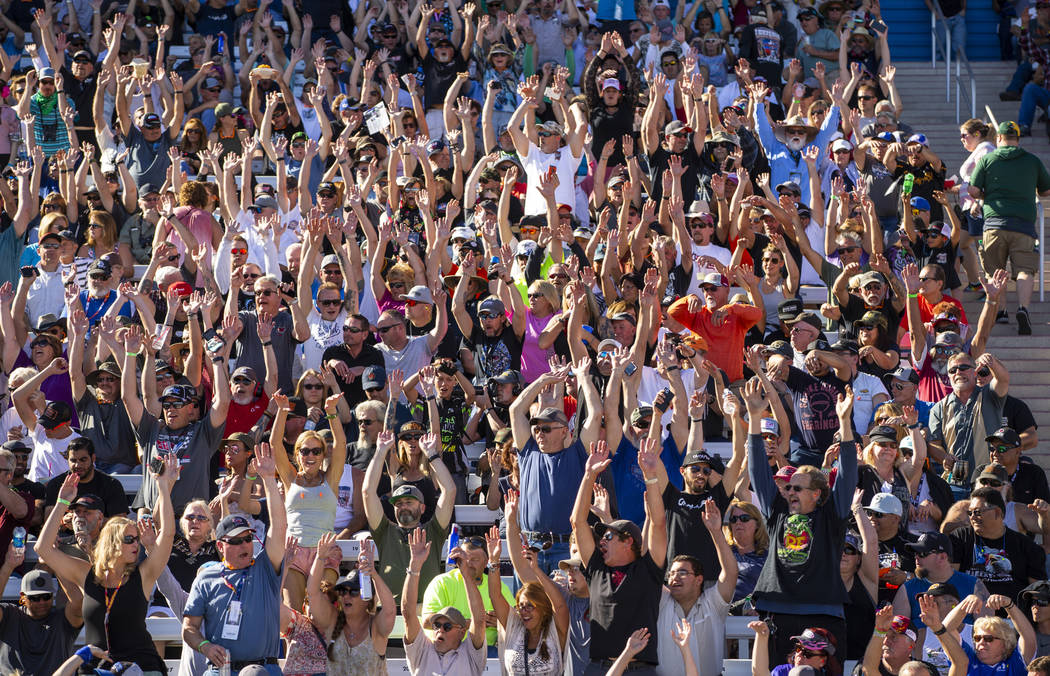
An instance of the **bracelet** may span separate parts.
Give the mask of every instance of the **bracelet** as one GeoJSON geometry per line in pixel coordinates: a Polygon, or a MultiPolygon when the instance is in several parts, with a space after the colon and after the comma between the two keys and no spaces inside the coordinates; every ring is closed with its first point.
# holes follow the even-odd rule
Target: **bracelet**
{"type": "Polygon", "coordinates": [[[174,93],[177,94],[181,94],[184,92],[180,90],[175,90],[174,93]]]}
{"type": "Polygon", "coordinates": [[[60,497],[55,501],[58,503],[63,504],[67,506],[71,506],[71,502],[68,500],[60,497]]]}
{"type": "Polygon", "coordinates": [[[282,156],[280,157],[278,157],[276,161],[279,163],[282,162],[284,162],[286,158],[282,156]]]}
{"type": "Polygon", "coordinates": [[[129,352],[131,351],[126,352],[126,356],[136,358],[141,354],[141,350],[138,352],[129,352]]]}
{"type": "Polygon", "coordinates": [[[413,571],[410,567],[406,567],[406,573],[411,576],[418,576],[421,574],[417,571],[413,571]]]}
{"type": "Polygon", "coordinates": [[[440,452],[438,453],[433,454],[435,455],[429,456],[427,458],[428,462],[433,462],[440,457],[441,453],[440,452]]]}
{"type": "Polygon", "coordinates": [[[326,416],[325,416],[327,420],[333,420],[337,418],[338,416],[334,414],[326,414],[326,416]]]}
{"type": "Polygon", "coordinates": [[[908,295],[907,293],[907,298],[912,299],[919,297],[917,293],[911,294],[913,293],[909,293],[908,295]]]}
{"type": "Polygon", "coordinates": [[[673,371],[677,370],[681,370],[679,366],[673,365],[666,368],[666,371],[670,372],[673,371]]]}
{"type": "Polygon", "coordinates": [[[635,154],[631,154],[633,155],[627,156],[626,155],[624,159],[628,161],[635,159],[637,155],[635,154]]]}
{"type": "Polygon", "coordinates": [[[433,401],[437,398],[436,397],[435,395],[426,395],[422,398],[426,401],[433,401]]]}
{"type": "Polygon", "coordinates": [[[196,649],[199,653],[205,644],[211,643],[211,641],[206,639],[203,639],[198,645],[196,649]]]}
{"type": "Polygon", "coordinates": [[[253,481],[257,479],[259,475],[253,475],[245,474],[245,479],[249,481],[253,481]]]}
{"type": "Polygon", "coordinates": [[[704,421],[704,418],[697,418],[691,417],[688,419],[692,422],[696,423],[700,423],[704,421]]]}
{"type": "Polygon", "coordinates": [[[264,341],[266,342],[261,342],[261,344],[263,347],[272,345],[272,341],[264,341]]]}
{"type": "Polygon", "coordinates": [[[1003,608],[1003,610],[1007,610],[1012,609],[1016,605],[1014,601],[1012,600],[1011,599],[1010,605],[1003,608]]]}
{"type": "Polygon", "coordinates": [[[878,630],[880,629],[875,629],[874,633],[878,636],[883,636],[887,635],[888,631],[878,630]]]}
{"type": "Polygon", "coordinates": [[[913,425],[907,425],[908,429],[912,429],[912,430],[921,428],[921,423],[917,423],[913,425]]]}
{"type": "Polygon", "coordinates": [[[938,636],[945,634],[947,631],[947,627],[946,627],[942,625],[941,629],[937,630],[936,629],[933,633],[938,636]]]}
{"type": "Polygon", "coordinates": [[[56,90],[56,94],[65,94],[65,91],[63,90],[56,90]]]}
{"type": "Polygon", "coordinates": [[[221,363],[225,358],[221,356],[217,356],[211,358],[212,363],[221,363]]]}
{"type": "Polygon", "coordinates": [[[649,485],[653,485],[658,483],[658,481],[659,481],[657,477],[653,477],[651,478],[645,479],[645,484],[649,485]]]}

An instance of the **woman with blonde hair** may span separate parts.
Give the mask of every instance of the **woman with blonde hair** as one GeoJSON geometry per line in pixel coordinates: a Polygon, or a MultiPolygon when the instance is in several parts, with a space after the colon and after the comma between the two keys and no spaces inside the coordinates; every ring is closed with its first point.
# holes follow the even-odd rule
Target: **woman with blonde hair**
{"type": "MultiPolygon", "coordinates": [[[[339,484],[346,458],[346,442],[342,424],[332,425],[333,439],[331,457],[327,457],[329,445],[317,431],[309,430],[300,433],[294,445],[294,466],[286,452],[284,442],[285,421],[291,408],[287,396],[277,391],[272,398],[278,408],[270,435],[279,477],[285,492],[285,504],[288,520],[288,535],[298,540],[293,550],[282,588],[285,603],[292,608],[301,608],[306,594],[307,577],[321,536],[334,530],[339,484]]],[[[340,390],[325,400],[324,405],[327,421],[337,420],[337,402],[343,395],[340,390]]],[[[325,580],[332,584],[337,578],[340,557],[326,559],[325,580]]]]}
{"type": "Polygon", "coordinates": [[[972,634],[973,646],[961,640],[953,630],[944,631],[945,626],[935,598],[927,594],[918,596],[920,608],[920,619],[937,637],[951,662],[949,676],[964,676],[968,674],[999,674],[1003,676],[1024,676],[1027,672],[1025,665],[1035,657],[1038,644],[1036,632],[1020,607],[1011,599],[1003,595],[991,595],[983,605],[975,598],[973,613],[979,613],[981,604],[993,611],[1004,611],[1014,625],[999,617],[980,617],[974,621],[972,634]]]}
{"type": "MultiPolygon", "coordinates": [[[[326,368],[319,369],[308,369],[302,373],[295,386],[294,396],[302,399],[307,407],[307,418],[315,424],[314,430],[330,429],[332,421],[325,417],[324,410],[325,399],[340,390],[332,372],[326,368]]],[[[341,422],[350,422],[350,416],[349,406],[341,398],[337,407],[338,416],[341,422]]]]}
{"type": "Polygon", "coordinates": [[[83,593],[83,611],[86,643],[106,650],[113,661],[129,661],[138,665],[146,676],[161,676],[167,673],[165,663],[157,652],[146,626],[146,614],[154,587],[166,567],[171,554],[175,530],[175,520],[171,498],[171,488],[178,479],[179,461],[174,454],[164,456],[161,474],[153,473],[160,492],[154,510],[160,530],[154,545],[140,564],[140,528],[136,522],[124,517],[112,517],[103,526],[89,562],[62,552],[57,546],[58,531],[72,500],[77,498],[78,474],[70,472],[59,490],[58,500],[42,529],[35,549],[41,560],[60,577],[75,584],[83,593]]]}
{"type": "Polygon", "coordinates": [[[383,253],[386,249],[386,242],[382,238],[377,248],[379,252],[373,258],[372,273],[371,280],[373,293],[380,311],[395,310],[404,315],[406,301],[403,297],[415,285],[426,285],[425,273],[422,264],[415,267],[399,262],[392,265],[383,270],[383,253]]]}
{"type": "MultiPolygon", "coordinates": [[[[862,463],[858,469],[858,487],[862,492],[865,505],[878,493],[892,493],[905,505],[911,505],[911,496],[921,477],[927,451],[925,440],[918,425],[918,413],[913,406],[902,407],[901,419],[908,427],[906,435],[901,425],[875,425],[868,430],[867,442],[862,451],[862,463]],[[905,436],[910,437],[913,453],[907,458],[900,452],[900,441],[905,436]]],[[[902,528],[906,525],[910,515],[906,512],[902,517],[902,528]]]]}
{"type": "MultiPolygon", "coordinates": [[[[551,282],[544,280],[536,280],[529,285],[527,293],[528,299],[527,306],[517,289],[500,284],[501,300],[513,310],[515,326],[523,322],[524,334],[515,329],[515,333],[522,336],[521,361],[521,375],[526,383],[530,383],[549,371],[549,358],[555,354],[554,343],[561,333],[568,316],[561,314],[560,296],[556,287],[551,282]]],[[[568,354],[567,344],[561,354],[568,354]]]]}
{"type": "Polygon", "coordinates": [[[795,297],[799,286],[800,275],[798,266],[787,248],[783,235],[774,232],[769,243],[762,252],[761,264],[764,276],[759,281],[759,290],[765,310],[765,331],[768,332],[779,329],[780,324],[777,309],[782,301],[795,297]]]}
{"type": "Polygon", "coordinates": [[[769,538],[764,519],[756,505],[734,498],[726,512],[723,531],[738,564],[738,577],[732,603],[737,604],[753,592],[766,559],[769,545],[769,538]]]}
{"type": "Polygon", "coordinates": [[[124,277],[129,278],[133,275],[135,262],[131,254],[130,248],[118,241],[118,231],[115,219],[109,212],[102,210],[93,210],[88,213],[88,229],[86,243],[81,246],[77,254],[78,268],[82,262],[85,269],[96,259],[113,252],[117,253],[124,268],[124,277]]]}

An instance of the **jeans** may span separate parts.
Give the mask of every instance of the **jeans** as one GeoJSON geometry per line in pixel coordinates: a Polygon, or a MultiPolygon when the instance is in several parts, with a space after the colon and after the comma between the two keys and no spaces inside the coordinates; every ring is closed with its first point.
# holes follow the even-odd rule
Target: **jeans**
{"type": "Polygon", "coordinates": [[[1030,128],[1034,120],[1036,108],[1046,109],[1050,102],[1050,92],[1045,87],[1032,83],[1028,83],[1025,87],[1022,93],[1022,98],[1018,115],[1018,123],[1022,128],[1026,127],[1030,128]]]}
{"type": "Polygon", "coordinates": [[[570,549],[570,544],[567,542],[553,542],[551,547],[538,553],[538,563],[540,568],[549,576],[552,571],[559,569],[558,562],[571,558],[570,549]]]}
{"type": "Polygon", "coordinates": [[[133,468],[131,465],[124,463],[108,463],[96,461],[95,466],[96,469],[107,474],[127,474],[132,473],[133,468]]]}
{"type": "Polygon", "coordinates": [[[1006,90],[1012,92],[1021,92],[1026,84],[1031,80],[1034,69],[1028,60],[1020,63],[1016,69],[1006,90]]]}
{"type": "MultiPolygon", "coordinates": [[[[270,676],[282,676],[283,673],[279,665],[275,664],[269,664],[267,665],[262,665],[270,676]]],[[[210,665],[205,673],[205,676],[219,676],[219,671],[210,665]]],[[[241,670],[233,671],[231,669],[231,676],[237,676],[241,670]]]]}
{"type": "Polygon", "coordinates": [[[961,52],[965,54],[966,48],[966,27],[965,16],[957,15],[951,17],[947,17],[944,22],[937,22],[938,50],[943,54],[944,45],[946,38],[946,31],[950,31],[952,55],[961,52]]]}

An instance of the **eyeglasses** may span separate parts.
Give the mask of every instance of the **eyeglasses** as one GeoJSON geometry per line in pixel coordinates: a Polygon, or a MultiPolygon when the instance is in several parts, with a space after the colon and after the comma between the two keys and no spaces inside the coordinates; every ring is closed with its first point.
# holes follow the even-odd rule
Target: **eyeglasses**
{"type": "Polygon", "coordinates": [[[128,545],[134,544],[139,542],[139,536],[133,535],[124,535],[122,539],[123,544],[128,545]]]}
{"type": "Polygon", "coordinates": [[[445,621],[447,622],[434,622],[432,625],[435,631],[439,629],[445,632],[451,631],[458,626],[451,622],[445,621]]]}
{"type": "Polygon", "coordinates": [[[384,335],[394,328],[400,326],[400,324],[392,324],[394,325],[389,325],[377,327],[379,333],[384,335]]]}
{"type": "Polygon", "coordinates": [[[843,247],[836,248],[836,254],[840,256],[844,254],[851,253],[857,250],[860,247],[854,246],[847,246],[843,247]]]}
{"type": "Polygon", "coordinates": [[[979,479],[977,483],[981,486],[986,486],[995,488],[999,488],[1003,486],[1003,482],[998,480],[992,479],[979,479]]]}
{"type": "Polygon", "coordinates": [[[232,255],[246,255],[249,251],[245,248],[234,248],[230,250],[232,255]]]}
{"type": "Polygon", "coordinates": [[[162,403],[162,408],[165,410],[180,409],[186,406],[187,402],[181,402],[167,401],[162,403]]]}
{"type": "Polygon", "coordinates": [[[197,521],[201,522],[208,521],[209,517],[205,515],[199,514],[188,514],[183,517],[188,521],[197,521]]]}
{"type": "Polygon", "coordinates": [[[301,456],[306,455],[315,455],[320,456],[324,454],[325,450],[323,447],[304,446],[299,449],[299,453],[301,456]]]}
{"type": "Polygon", "coordinates": [[[745,523],[749,523],[754,519],[748,514],[742,514],[730,516],[727,520],[728,524],[745,523]]]}
{"type": "Polygon", "coordinates": [[[329,299],[319,300],[318,303],[319,305],[327,307],[334,307],[340,305],[342,302],[342,300],[337,298],[338,299],[329,299]]]}
{"type": "Polygon", "coordinates": [[[974,634],[973,639],[974,643],[992,642],[1001,638],[996,636],[990,635],[980,635],[974,634]]]}
{"type": "Polygon", "coordinates": [[[960,364],[950,368],[948,370],[949,375],[954,375],[960,372],[968,371],[973,369],[973,366],[968,364],[960,364]]]}
{"type": "Polygon", "coordinates": [[[225,544],[230,545],[239,545],[248,544],[252,543],[252,536],[248,535],[240,536],[227,538],[222,540],[225,544]]]}

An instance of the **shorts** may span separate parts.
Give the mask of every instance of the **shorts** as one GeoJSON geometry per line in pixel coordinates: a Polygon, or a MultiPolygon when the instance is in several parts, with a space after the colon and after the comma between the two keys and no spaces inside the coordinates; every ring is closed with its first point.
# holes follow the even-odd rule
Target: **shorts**
{"type": "MultiPolygon", "coordinates": [[[[304,547],[295,545],[295,549],[290,562],[290,569],[295,570],[308,578],[316,553],[316,547],[304,547]]],[[[334,570],[338,572],[341,559],[341,553],[336,553],[325,561],[325,568],[334,570]]]]}
{"type": "Polygon", "coordinates": [[[1025,272],[1033,276],[1038,270],[1038,257],[1035,251],[1035,238],[1023,233],[1007,230],[985,228],[983,235],[983,244],[982,259],[985,273],[991,276],[997,269],[1004,268],[1009,260],[1012,273],[1012,278],[1016,279],[1019,272],[1025,272]]]}

